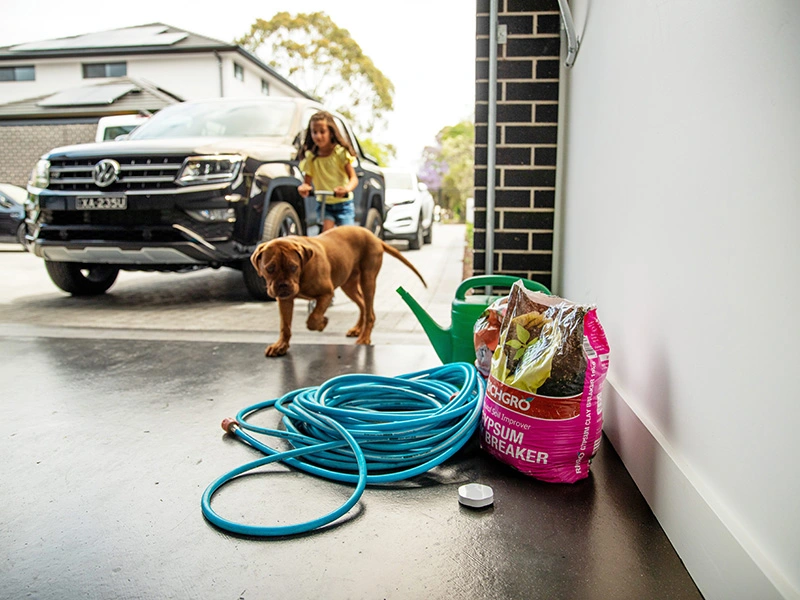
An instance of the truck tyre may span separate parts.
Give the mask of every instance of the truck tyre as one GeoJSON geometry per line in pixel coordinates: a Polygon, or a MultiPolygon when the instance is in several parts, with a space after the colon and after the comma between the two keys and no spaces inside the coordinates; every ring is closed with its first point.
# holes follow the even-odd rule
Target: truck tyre
{"type": "MultiPolygon", "coordinates": [[[[301,219],[292,205],[286,202],[277,202],[271,206],[265,219],[260,242],[266,242],[276,238],[291,235],[303,235],[301,219]]],[[[256,300],[263,301],[275,301],[272,297],[267,294],[266,287],[266,281],[259,275],[248,258],[242,262],[242,271],[245,285],[251,297],[256,300]]]]}
{"type": "Polygon", "coordinates": [[[373,232],[378,238],[383,239],[383,225],[380,212],[376,208],[372,207],[368,209],[364,222],[364,227],[373,232]]]}
{"type": "Polygon", "coordinates": [[[271,206],[265,220],[261,238],[261,242],[266,242],[276,238],[291,235],[303,235],[302,223],[298,214],[292,205],[286,202],[277,202],[271,206]]]}
{"type": "Polygon", "coordinates": [[[56,286],[74,296],[92,296],[104,294],[114,283],[120,270],[116,267],[105,265],[89,265],[77,263],[45,261],[45,266],[49,276],[56,286]]]}
{"type": "Polygon", "coordinates": [[[242,266],[242,272],[245,285],[249,294],[254,300],[265,301],[275,301],[272,297],[267,294],[265,280],[258,275],[249,258],[243,261],[242,266]]]}

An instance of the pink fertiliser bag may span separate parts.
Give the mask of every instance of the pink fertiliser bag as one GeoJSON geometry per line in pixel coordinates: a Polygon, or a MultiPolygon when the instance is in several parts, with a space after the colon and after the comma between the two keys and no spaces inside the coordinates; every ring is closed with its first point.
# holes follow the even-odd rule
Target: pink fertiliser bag
{"type": "MultiPolygon", "coordinates": [[[[527,290],[520,281],[511,287],[491,361],[480,431],[481,447],[499,460],[530,476],[549,482],[572,483],[588,477],[591,460],[599,447],[602,431],[602,390],[609,364],[609,347],[594,306],[577,304],[561,298],[527,290]]],[[[476,324],[476,344],[481,323],[480,318],[476,324]]]]}

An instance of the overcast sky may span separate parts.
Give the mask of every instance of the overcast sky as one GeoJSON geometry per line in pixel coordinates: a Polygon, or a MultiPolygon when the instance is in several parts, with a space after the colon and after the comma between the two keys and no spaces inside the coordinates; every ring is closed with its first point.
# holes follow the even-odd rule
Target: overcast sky
{"type": "Polygon", "coordinates": [[[231,2],[193,2],[166,0],[138,0],[128,3],[99,3],[95,0],[3,0],[0,17],[0,47],[129,26],[160,22],[228,42],[247,32],[256,18],[270,19],[277,12],[286,11],[292,13],[323,11],[339,26],[349,30],[353,38],[395,86],[395,110],[389,114],[386,138],[377,140],[394,144],[398,149],[397,164],[417,166],[423,147],[434,144],[434,137],[442,127],[472,118],[474,109],[475,69],[475,2],[460,0],[258,0],[235,0],[231,2]]]}

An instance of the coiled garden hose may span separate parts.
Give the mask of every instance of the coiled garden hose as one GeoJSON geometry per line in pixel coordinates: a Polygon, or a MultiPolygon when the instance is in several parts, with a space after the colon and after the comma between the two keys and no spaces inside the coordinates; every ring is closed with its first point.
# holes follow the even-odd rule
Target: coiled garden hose
{"type": "Polygon", "coordinates": [[[201,504],[204,517],[217,527],[235,533],[260,537],[286,536],[310,531],[332,522],[345,514],[358,502],[367,484],[395,482],[419,475],[444,462],[459,450],[475,432],[480,417],[486,384],[473,365],[461,362],[398,376],[394,378],[360,374],[338,376],[317,387],[302,388],[275,399],[264,401],[242,409],[235,418],[223,421],[223,429],[266,456],[229,471],[210,484],[203,494],[201,504]],[[261,526],[238,523],[219,516],[211,507],[211,498],[218,489],[237,476],[272,462],[281,462],[311,474],[337,481],[357,484],[354,492],[342,506],[326,515],[303,523],[280,526],[261,526]],[[285,431],[252,425],[247,420],[259,411],[273,407],[281,413],[285,431]],[[257,439],[253,433],[286,439],[294,447],[290,450],[278,451],[257,439]]]}

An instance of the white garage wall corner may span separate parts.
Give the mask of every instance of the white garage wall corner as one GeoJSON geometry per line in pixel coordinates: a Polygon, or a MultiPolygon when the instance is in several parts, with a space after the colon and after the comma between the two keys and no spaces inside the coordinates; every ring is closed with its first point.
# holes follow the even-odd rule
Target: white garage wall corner
{"type": "Polygon", "coordinates": [[[796,463],[800,400],[795,380],[800,261],[800,1],[791,0],[710,0],[701,3],[687,0],[574,0],[570,3],[582,43],[573,69],[564,70],[560,199],[562,212],[560,294],[575,301],[595,303],[612,349],[607,395],[606,431],[703,594],[710,599],[800,598],[800,475],[796,463]]]}
{"type": "Polygon", "coordinates": [[[604,432],[624,461],[626,467],[701,591],[709,599],[775,600],[798,597],[796,592],[777,567],[760,551],[741,526],[736,533],[728,529],[726,522],[736,525],[736,521],[720,500],[705,490],[701,479],[694,474],[687,462],[681,459],[652,423],[636,414],[615,384],[613,378],[609,378],[604,393],[604,432]],[[715,511],[724,512],[724,518],[715,511]]]}

